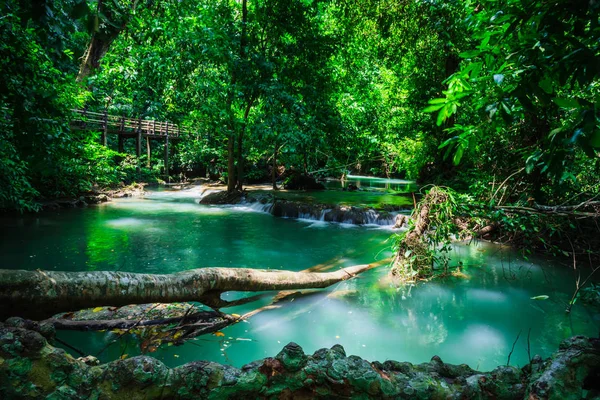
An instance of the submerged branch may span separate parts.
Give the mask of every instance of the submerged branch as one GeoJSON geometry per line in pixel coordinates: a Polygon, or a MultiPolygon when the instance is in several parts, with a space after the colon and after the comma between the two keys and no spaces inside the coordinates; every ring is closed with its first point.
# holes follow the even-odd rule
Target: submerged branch
{"type": "Polygon", "coordinates": [[[47,319],[41,322],[53,325],[57,329],[64,330],[87,331],[109,330],[116,329],[127,329],[135,327],[143,327],[163,325],[178,323],[185,320],[186,323],[194,323],[200,321],[204,322],[213,320],[218,317],[223,317],[223,314],[213,311],[201,311],[193,314],[176,317],[153,319],[144,319],[140,320],[123,318],[119,319],[76,320],[62,318],[53,318],[47,319]]]}

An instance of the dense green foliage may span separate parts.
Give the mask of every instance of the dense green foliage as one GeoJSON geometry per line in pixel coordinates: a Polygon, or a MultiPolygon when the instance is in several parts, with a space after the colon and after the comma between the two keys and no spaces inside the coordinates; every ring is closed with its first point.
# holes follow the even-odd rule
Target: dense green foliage
{"type": "Polygon", "coordinates": [[[600,129],[598,125],[600,100],[598,88],[600,28],[598,21],[600,5],[584,1],[560,1],[549,3],[533,1],[476,2],[476,11],[465,20],[466,33],[474,40],[460,55],[463,60],[458,71],[448,78],[444,97],[432,99],[427,110],[437,112],[437,125],[449,124],[447,130],[452,136],[441,145],[456,165],[465,160],[468,167],[486,166],[489,173],[478,178],[491,182],[492,175],[503,178],[518,170],[513,179],[523,186],[511,196],[514,201],[519,196],[532,196],[541,203],[567,199],[583,192],[594,196],[598,191],[600,129]]]}
{"type": "Polygon", "coordinates": [[[24,210],[36,210],[36,199],[70,196],[89,190],[94,183],[109,184],[127,180],[131,170],[126,165],[117,166],[117,153],[100,145],[95,134],[70,130],[71,109],[84,107],[91,95],[74,82],[79,68],[78,59],[82,56],[89,36],[88,29],[89,9],[84,1],[60,1],[25,4],[17,1],[6,1],[1,6],[0,33],[2,37],[0,44],[0,67],[5,77],[0,84],[1,125],[0,148],[0,164],[3,172],[0,178],[0,208],[24,210]]]}
{"type": "MultiPolygon", "coordinates": [[[[108,186],[135,180],[152,180],[165,171],[162,141],[153,140],[151,160],[117,154],[115,134],[108,137],[109,149],[99,144],[99,132],[70,130],[71,109],[78,108],[137,118],[164,120],[192,127],[192,134],[176,142],[167,170],[173,175],[211,174],[240,187],[243,181],[269,180],[271,169],[293,169],[318,175],[340,176],[347,171],[382,176],[395,176],[453,185],[486,204],[499,205],[532,199],[543,205],[598,195],[600,132],[598,124],[600,101],[598,86],[600,32],[597,2],[559,0],[555,2],[483,0],[479,2],[446,0],[393,1],[217,0],[188,1],[66,0],[28,4],[12,0],[3,3],[0,24],[3,81],[0,85],[2,113],[0,209],[34,209],[36,199],[79,194],[95,185],[108,186]]],[[[125,143],[125,153],[134,154],[132,143],[125,143]]]]}

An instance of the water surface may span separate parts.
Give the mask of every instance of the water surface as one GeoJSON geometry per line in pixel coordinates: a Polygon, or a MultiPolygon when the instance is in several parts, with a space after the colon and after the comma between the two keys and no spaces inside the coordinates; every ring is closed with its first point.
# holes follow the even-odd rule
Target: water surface
{"type": "MultiPolygon", "coordinates": [[[[223,329],[224,337],[205,336],[180,346],[161,347],[154,355],[172,367],[195,360],[212,360],[239,366],[256,359],[275,355],[288,341],[298,342],[308,353],[340,342],[349,353],[371,360],[427,361],[435,354],[447,362],[466,363],[475,368],[486,370],[505,363],[514,341],[519,335],[510,364],[523,366],[528,360],[528,335],[531,355],[548,356],[564,338],[577,334],[596,335],[600,324],[597,315],[577,304],[569,316],[563,311],[574,287],[574,271],[545,260],[525,260],[509,249],[487,244],[455,246],[451,266],[462,262],[465,277],[448,279],[397,289],[386,279],[387,269],[383,267],[366,272],[356,279],[340,283],[326,290],[282,304],[280,308],[259,313],[248,321],[223,329]],[[549,300],[537,301],[530,297],[548,294],[549,300]]],[[[2,221],[1,259],[3,268],[66,270],[114,270],[155,273],[170,273],[193,268],[217,266],[301,270],[321,264],[331,264],[337,267],[380,261],[390,256],[390,229],[275,218],[268,214],[255,212],[246,206],[218,207],[197,205],[202,188],[176,192],[155,192],[142,199],[128,199],[84,209],[64,210],[2,221]]],[[[59,332],[59,337],[87,353],[96,354],[115,337],[105,333],[59,332]]],[[[99,357],[104,361],[139,354],[138,344],[130,338],[109,346],[99,357]]],[[[267,299],[227,311],[240,314],[269,303],[267,299]]],[[[240,297],[233,292],[228,298],[240,297]]]]}

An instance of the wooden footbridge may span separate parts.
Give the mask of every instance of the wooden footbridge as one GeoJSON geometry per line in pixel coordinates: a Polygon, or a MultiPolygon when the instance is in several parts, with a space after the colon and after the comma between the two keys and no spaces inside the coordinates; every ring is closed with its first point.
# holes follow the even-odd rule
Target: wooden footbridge
{"type": "Polygon", "coordinates": [[[124,153],[124,140],[130,138],[136,139],[136,156],[140,158],[142,150],[142,139],[146,138],[147,166],[150,167],[151,152],[150,139],[163,139],[165,142],[164,154],[165,174],[168,175],[169,156],[169,140],[178,139],[184,135],[192,133],[192,129],[179,127],[178,125],[168,122],[161,121],[129,118],[123,116],[109,115],[107,111],[103,113],[93,112],[82,110],[73,110],[75,116],[71,121],[71,128],[78,130],[89,130],[101,132],[101,142],[105,147],[107,144],[107,134],[118,134],[118,152],[124,153]]]}

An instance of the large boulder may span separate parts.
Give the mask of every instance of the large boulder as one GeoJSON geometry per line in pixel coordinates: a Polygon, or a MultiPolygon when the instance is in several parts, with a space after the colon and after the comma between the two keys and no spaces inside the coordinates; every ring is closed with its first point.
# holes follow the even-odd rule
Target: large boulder
{"type": "Polygon", "coordinates": [[[241,202],[244,196],[244,193],[240,191],[226,192],[228,191],[219,191],[207,195],[200,200],[200,204],[211,205],[237,204],[241,202]]]}

